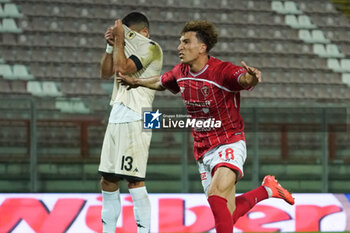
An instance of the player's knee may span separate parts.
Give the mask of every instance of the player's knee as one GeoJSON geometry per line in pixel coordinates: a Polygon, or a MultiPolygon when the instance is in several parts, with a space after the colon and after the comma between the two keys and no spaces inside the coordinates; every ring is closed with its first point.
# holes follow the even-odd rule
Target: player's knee
{"type": "Polygon", "coordinates": [[[111,181],[106,180],[103,176],[101,176],[100,183],[101,186],[108,186],[110,182],[111,181]]]}
{"type": "Polygon", "coordinates": [[[210,188],[209,186],[208,194],[209,196],[214,195],[224,196],[225,195],[230,191],[230,187],[222,184],[223,183],[211,183],[210,188]]]}
{"type": "Polygon", "coordinates": [[[209,188],[208,192],[208,196],[217,195],[221,194],[220,190],[219,189],[216,185],[211,185],[209,188]]]}
{"type": "Polygon", "coordinates": [[[117,183],[112,181],[107,180],[105,177],[101,176],[100,183],[102,190],[108,191],[116,189],[117,183]]]}
{"type": "Polygon", "coordinates": [[[128,188],[130,189],[137,188],[145,186],[145,185],[144,181],[133,181],[129,180],[128,183],[128,188]]]}

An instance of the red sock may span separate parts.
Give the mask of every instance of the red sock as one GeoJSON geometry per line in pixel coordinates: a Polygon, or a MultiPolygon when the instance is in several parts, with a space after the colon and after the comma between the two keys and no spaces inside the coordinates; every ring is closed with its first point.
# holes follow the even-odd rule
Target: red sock
{"type": "Polygon", "coordinates": [[[241,195],[237,197],[236,198],[235,203],[236,201],[236,208],[234,212],[232,217],[233,219],[233,224],[235,224],[238,219],[245,214],[259,202],[263,200],[268,198],[268,194],[266,190],[263,186],[261,186],[257,188],[241,195]]]}
{"type": "Polygon", "coordinates": [[[229,210],[227,206],[227,201],[225,198],[215,195],[211,195],[213,196],[209,196],[208,201],[209,203],[214,216],[216,232],[219,233],[232,233],[233,231],[233,226],[232,217],[229,210]]]}

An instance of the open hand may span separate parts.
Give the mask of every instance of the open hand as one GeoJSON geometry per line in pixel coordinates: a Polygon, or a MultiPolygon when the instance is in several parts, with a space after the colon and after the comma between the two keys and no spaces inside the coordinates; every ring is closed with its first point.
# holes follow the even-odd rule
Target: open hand
{"type": "Polygon", "coordinates": [[[241,61],[241,63],[244,69],[251,75],[257,78],[258,80],[258,82],[262,82],[261,71],[256,68],[249,66],[248,67],[244,61],[241,61]]]}

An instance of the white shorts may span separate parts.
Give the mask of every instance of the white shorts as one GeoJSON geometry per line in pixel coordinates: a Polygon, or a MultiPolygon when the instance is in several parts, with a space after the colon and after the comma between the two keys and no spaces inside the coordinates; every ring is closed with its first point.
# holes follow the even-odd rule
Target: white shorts
{"type": "Polygon", "coordinates": [[[227,167],[231,169],[236,172],[237,176],[237,183],[243,176],[243,166],[247,156],[246,149],[246,145],[245,141],[241,140],[240,141],[230,144],[221,145],[209,151],[203,155],[202,159],[197,161],[199,171],[201,178],[203,188],[206,195],[208,198],[208,190],[213,176],[217,168],[222,166],[227,167]]]}
{"type": "Polygon", "coordinates": [[[124,178],[139,181],[145,180],[146,168],[149,153],[149,149],[152,133],[142,131],[142,125],[140,121],[134,121],[136,122],[124,123],[117,123],[119,124],[112,123],[108,124],[103,143],[99,168],[99,172],[103,175],[118,178],[124,178]]]}

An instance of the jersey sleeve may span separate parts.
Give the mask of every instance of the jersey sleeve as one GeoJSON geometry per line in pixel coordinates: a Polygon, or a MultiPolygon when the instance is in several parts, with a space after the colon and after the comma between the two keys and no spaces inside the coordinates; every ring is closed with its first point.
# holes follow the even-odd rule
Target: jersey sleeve
{"type": "Polygon", "coordinates": [[[245,74],[247,71],[243,68],[239,66],[234,65],[231,63],[227,63],[222,72],[223,76],[223,82],[224,86],[233,91],[249,90],[253,87],[249,87],[245,88],[240,85],[239,80],[243,74],[245,74]]]}
{"type": "Polygon", "coordinates": [[[176,78],[174,74],[175,72],[173,68],[172,70],[165,73],[161,75],[160,80],[161,85],[165,88],[169,90],[174,94],[177,94],[180,90],[180,89],[177,83],[176,78]]]}
{"type": "Polygon", "coordinates": [[[138,71],[145,67],[149,65],[153,60],[162,59],[162,52],[160,46],[154,42],[150,41],[145,43],[141,44],[136,53],[131,55],[129,58],[130,59],[134,62],[136,66],[138,71]]]}

